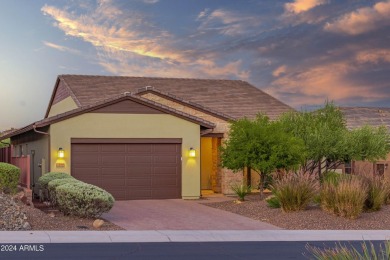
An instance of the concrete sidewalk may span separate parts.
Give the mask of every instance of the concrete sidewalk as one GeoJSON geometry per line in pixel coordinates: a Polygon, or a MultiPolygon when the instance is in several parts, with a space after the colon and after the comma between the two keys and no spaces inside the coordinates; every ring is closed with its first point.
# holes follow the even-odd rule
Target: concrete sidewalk
{"type": "Polygon", "coordinates": [[[0,231],[0,243],[29,243],[33,244],[54,243],[110,243],[133,242],[137,243],[148,242],[220,242],[267,241],[344,241],[363,240],[367,241],[374,240],[386,240],[390,239],[390,230],[318,230],[314,231],[298,230],[252,230],[248,231],[242,230],[189,230],[185,231],[171,230],[152,230],[148,231],[0,231]]]}

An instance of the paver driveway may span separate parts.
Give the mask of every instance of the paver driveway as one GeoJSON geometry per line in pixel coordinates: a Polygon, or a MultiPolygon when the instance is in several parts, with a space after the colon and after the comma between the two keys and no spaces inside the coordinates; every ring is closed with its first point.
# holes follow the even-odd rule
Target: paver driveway
{"type": "Polygon", "coordinates": [[[235,214],[221,210],[202,205],[195,201],[189,201],[176,199],[170,200],[142,200],[116,201],[114,206],[109,213],[105,213],[102,217],[117,225],[129,230],[263,230],[280,229],[278,227],[235,214]]]}

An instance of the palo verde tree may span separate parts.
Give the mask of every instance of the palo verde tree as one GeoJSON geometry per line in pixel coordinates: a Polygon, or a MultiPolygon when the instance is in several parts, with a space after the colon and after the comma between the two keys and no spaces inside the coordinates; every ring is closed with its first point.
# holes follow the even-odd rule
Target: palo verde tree
{"type": "Polygon", "coordinates": [[[229,133],[229,138],[221,148],[221,162],[223,167],[230,169],[234,172],[242,171],[246,166],[251,168],[260,174],[260,195],[262,196],[265,177],[278,169],[284,169],[288,170],[295,169],[300,165],[305,157],[305,149],[304,142],[290,133],[285,131],[279,121],[270,121],[268,117],[260,114],[253,120],[245,118],[232,122],[229,133]]]}
{"type": "Polygon", "coordinates": [[[374,161],[385,157],[389,151],[388,136],[388,132],[386,128],[377,128],[370,126],[366,126],[352,130],[348,130],[342,112],[332,103],[326,102],[325,107],[313,112],[299,112],[284,114],[279,121],[286,131],[303,140],[306,148],[306,157],[301,167],[301,170],[312,173],[318,173],[321,178],[321,173],[336,168],[347,161],[356,160],[367,160],[374,161]]]}

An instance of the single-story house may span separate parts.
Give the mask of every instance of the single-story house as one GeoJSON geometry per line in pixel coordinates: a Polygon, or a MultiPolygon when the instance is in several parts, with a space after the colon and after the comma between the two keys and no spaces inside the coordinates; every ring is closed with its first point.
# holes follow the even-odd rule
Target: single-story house
{"type": "MultiPolygon", "coordinates": [[[[366,125],[370,125],[376,127],[382,126],[386,126],[390,132],[390,108],[366,107],[339,107],[345,118],[347,126],[350,129],[358,128],[366,125]]],[[[352,161],[343,165],[341,168],[342,172],[347,173],[378,175],[390,178],[390,155],[389,153],[385,160],[380,160],[376,162],[358,161],[352,161]]]]}
{"type": "Polygon", "coordinates": [[[266,113],[272,120],[285,112],[291,111],[292,108],[246,82],[239,80],[223,80],[133,77],[70,75],[60,75],[57,79],[44,119],[4,135],[1,139],[10,138],[15,157],[31,156],[31,184],[37,194],[37,179],[46,172],[66,172],[78,179],[101,187],[112,193],[117,200],[140,199],[159,199],[174,198],[195,199],[201,197],[201,190],[211,190],[222,193],[231,193],[230,186],[233,181],[241,180],[243,175],[220,167],[218,148],[227,137],[230,121],[243,117],[254,118],[258,112],[266,113]]]}

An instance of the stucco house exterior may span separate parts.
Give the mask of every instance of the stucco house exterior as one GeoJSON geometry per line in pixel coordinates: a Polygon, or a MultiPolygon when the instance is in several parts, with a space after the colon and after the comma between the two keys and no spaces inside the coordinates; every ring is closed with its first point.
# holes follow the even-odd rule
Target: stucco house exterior
{"type": "Polygon", "coordinates": [[[57,79],[44,119],[4,135],[1,139],[10,138],[15,157],[31,156],[31,183],[34,193],[38,193],[36,184],[39,177],[46,172],[66,172],[78,179],[106,189],[118,200],[139,199],[163,199],[174,198],[195,199],[200,197],[203,189],[226,194],[230,192],[230,184],[243,178],[243,173],[233,173],[229,170],[220,167],[218,148],[226,139],[230,121],[243,117],[254,118],[258,112],[266,113],[272,120],[285,112],[291,111],[292,108],[246,82],[237,80],[218,80],[101,76],[71,75],[60,75],[57,79]]]}
{"type": "MultiPolygon", "coordinates": [[[[370,125],[375,127],[384,126],[390,131],[390,108],[370,107],[340,107],[340,109],[343,114],[346,121],[347,127],[350,129],[361,127],[365,125],[370,125]]],[[[380,160],[376,162],[358,161],[352,161],[346,164],[342,165],[340,170],[344,173],[364,174],[369,175],[376,175],[383,176],[386,178],[390,178],[390,153],[385,160],[380,160]]]]}

